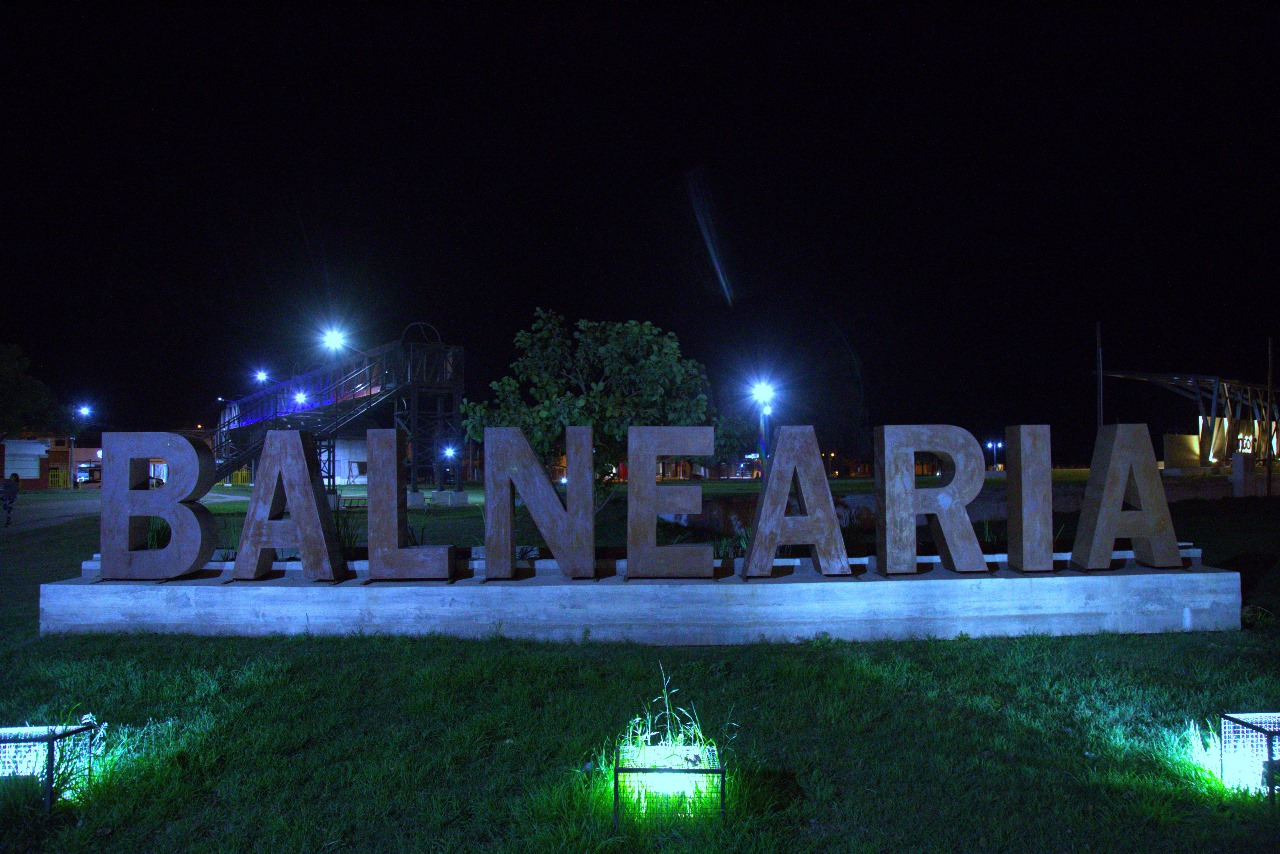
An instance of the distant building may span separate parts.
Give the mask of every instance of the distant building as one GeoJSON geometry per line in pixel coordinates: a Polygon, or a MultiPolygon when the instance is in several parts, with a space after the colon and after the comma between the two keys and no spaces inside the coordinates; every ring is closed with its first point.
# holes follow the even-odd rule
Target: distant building
{"type": "Polygon", "coordinates": [[[69,487],[71,482],[70,443],[66,437],[44,437],[24,434],[18,438],[7,438],[0,445],[0,463],[3,467],[3,478],[10,478],[15,472],[19,476],[21,488],[27,492],[69,487]]]}

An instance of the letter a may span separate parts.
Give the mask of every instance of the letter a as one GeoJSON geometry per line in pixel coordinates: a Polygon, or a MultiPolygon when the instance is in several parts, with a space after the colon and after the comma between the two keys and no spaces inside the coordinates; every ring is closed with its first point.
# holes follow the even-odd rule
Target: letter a
{"type": "Polygon", "coordinates": [[[234,567],[233,578],[243,580],[259,578],[269,570],[280,548],[298,548],[304,576],[312,580],[341,581],[351,576],[337,539],[333,517],[324,493],[314,439],[310,434],[292,430],[272,430],[267,433],[234,567]],[[287,506],[291,518],[283,518],[287,506]]]}
{"type": "Polygon", "coordinates": [[[744,577],[763,577],[771,575],[774,556],[779,545],[811,545],[821,572],[827,575],[847,575],[851,572],[813,426],[783,426],[776,431],[773,454],[767,462],[764,485],[744,563],[744,577]],[[786,509],[793,479],[799,483],[799,499],[802,515],[786,516],[786,509]]]}
{"type": "Polygon", "coordinates": [[[1072,565],[1087,569],[1105,569],[1110,567],[1115,540],[1122,537],[1131,539],[1136,561],[1154,567],[1180,567],[1182,563],[1147,427],[1143,424],[1110,424],[1099,429],[1072,554],[1072,565]],[[1122,509],[1126,501],[1136,509],[1122,509]]]}

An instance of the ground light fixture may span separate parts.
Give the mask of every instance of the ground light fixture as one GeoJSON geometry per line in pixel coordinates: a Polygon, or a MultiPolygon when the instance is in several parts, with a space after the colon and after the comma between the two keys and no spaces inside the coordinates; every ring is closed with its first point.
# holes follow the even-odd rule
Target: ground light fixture
{"type": "Polygon", "coordinates": [[[713,741],[704,735],[695,711],[672,706],[672,696],[677,690],[669,688],[669,678],[664,674],[662,695],[629,723],[625,734],[616,745],[613,758],[614,825],[616,829],[623,815],[647,821],[667,819],[693,819],[715,816],[725,817],[727,778],[722,758],[713,741]]]}
{"type": "Polygon", "coordinates": [[[83,715],[79,724],[11,727],[0,728],[0,777],[32,777],[42,779],[46,814],[53,808],[55,786],[64,794],[73,795],[78,787],[92,775],[92,758],[101,744],[99,737],[103,725],[98,724],[92,715],[83,715]]]}
{"type": "Polygon", "coordinates": [[[1276,803],[1277,788],[1280,788],[1280,712],[1265,713],[1235,713],[1222,715],[1220,726],[1220,778],[1226,786],[1268,794],[1273,808],[1276,803]]]}
{"type": "Polygon", "coordinates": [[[640,818],[671,817],[695,817],[713,815],[718,812],[723,820],[726,808],[726,773],[715,746],[709,743],[697,745],[682,745],[659,742],[655,744],[622,743],[616,749],[614,767],[614,822],[616,828],[623,813],[631,813],[640,818]]]}

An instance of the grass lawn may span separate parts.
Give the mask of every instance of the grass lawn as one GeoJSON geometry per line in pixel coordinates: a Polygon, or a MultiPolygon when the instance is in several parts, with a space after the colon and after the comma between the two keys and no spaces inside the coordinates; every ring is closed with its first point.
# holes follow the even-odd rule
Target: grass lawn
{"type": "MultiPolygon", "coordinates": [[[[98,549],[95,519],[0,538],[0,725],[66,720],[88,710],[110,725],[104,771],[78,804],[63,802],[48,827],[26,792],[0,787],[0,850],[117,851],[227,850],[616,851],[1275,851],[1280,843],[1280,820],[1260,797],[1225,790],[1199,761],[1195,725],[1205,730],[1221,711],[1280,710],[1280,631],[1265,619],[1239,633],[854,643],[829,641],[703,648],[426,638],[209,638],[151,635],[37,636],[38,583],[75,575],[80,560],[98,549]],[[729,818],[612,825],[611,778],[602,769],[601,754],[661,689],[660,665],[729,759],[729,818]]],[[[1187,501],[1172,506],[1179,535],[1205,547],[1207,560],[1248,571],[1250,600],[1275,612],[1280,593],[1280,501],[1187,501]]],[[[433,539],[469,518],[468,507],[424,522],[433,539]]]]}

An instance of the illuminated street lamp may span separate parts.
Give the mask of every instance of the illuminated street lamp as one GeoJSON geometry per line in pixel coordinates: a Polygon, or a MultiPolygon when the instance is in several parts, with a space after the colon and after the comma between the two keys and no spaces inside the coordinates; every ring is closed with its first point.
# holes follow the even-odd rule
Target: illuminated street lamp
{"type": "Polygon", "coordinates": [[[324,331],[322,335],[322,343],[325,348],[331,351],[336,352],[342,350],[347,344],[347,337],[345,332],[339,329],[333,328],[324,331]]]}
{"type": "MultiPolygon", "coordinates": [[[[79,485],[77,477],[78,469],[75,459],[75,434],[73,429],[69,437],[69,452],[68,467],[70,482],[69,488],[73,489],[78,489],[79,485]]],[[[82,404],[74,411],[82,418],[87,419],[92,413],[92,408],[86,404],[82,404]]]]}
{"type": "Polygon", "coordinates": [[[988,441],[986,444],[987,449],[992,452],[993,470],[998,470],[998,454],[1001,449],[1003,449],[1003,441],[988,441]]]}
{"type": "Polygon", "coordinates": [[[775,390],[771,383],[764,381],[757,381],[752,386],[750,391],[752,399],[756,402],[759,408],[759,437],[761,468],[762,478],[765,462],[768,456],[767,419],[773,412],[772,403],[775,396],[775,390]]]}
{"type": "Polygon", "coordinates": [[[349,350],[367,358],[371,358],[368,353],[354,346],[349,342],[347,333],[343,330],[333,327],[323,331],[321,338],[322,345],[328,350],[335,354],[344,350],[349,350]]]}
{"type": "Polygon", "coordinates": [[[269,377],[267,370],[258,369],[254,374],[255,381],[260,384],[268,381],[269,377]]]}
{"type": "MultiPolygon", "coordinates": [[[[447,462],[442,476],[438,479],[437,490],[442,492],[450,470],[448,463],[452,463],[457,455],[457,450],[453,445],[443,447],[442,455],[447,462]]],[[[455,484],[454,491],[459,493],[463,492],[462,472],[459,466],[454,468],[455,484]]]]}

